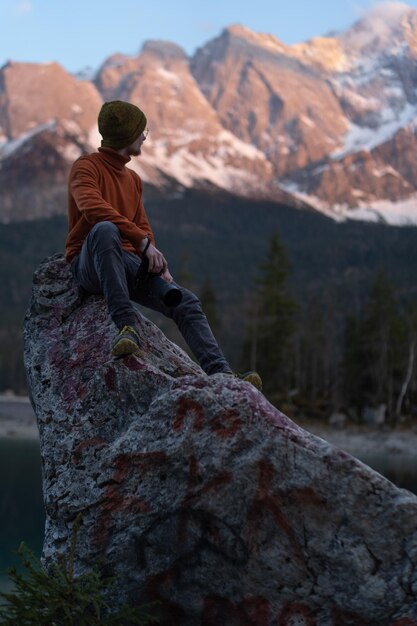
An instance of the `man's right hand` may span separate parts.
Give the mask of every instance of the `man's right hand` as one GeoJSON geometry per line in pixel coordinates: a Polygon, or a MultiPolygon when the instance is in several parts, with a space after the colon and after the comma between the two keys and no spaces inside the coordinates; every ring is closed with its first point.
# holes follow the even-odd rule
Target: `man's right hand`
{"type": "Polygon", "coordinates": [[[145,254],[147,258],[149,263],[148,270],[149,272],[159,274],[167,269],[168,265],[166,260],[163,254],[151,243],[148,248],[145,254]]]}

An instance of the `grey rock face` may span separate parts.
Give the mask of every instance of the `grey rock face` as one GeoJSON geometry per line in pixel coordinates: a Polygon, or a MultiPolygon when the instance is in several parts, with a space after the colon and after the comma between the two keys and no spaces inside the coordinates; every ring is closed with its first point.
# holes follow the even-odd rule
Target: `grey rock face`
{"type": "Polygon", "coordinates": [[[76,567],[80,573],[100,558],[109,572],[120,574],[117,602],[158,600],[161,625],[345,626],[410,626],[417,624],[417,497],[397,487],[343,451],[299,428],[248,384],[222,374],[209,377],[138,311],[138,322],[143,340],[143,355],[114,360],[109,354],[115,331],[102,298],[80,293],[63,258],[59,255],[44,261],[34,276],[33,298],[25,321],[25,361],[40,432],[45,504],[47,517],[43,558],[46,565],[68,551],[73,521],[81,511],[82,523],[77,542],[76,567]]]}

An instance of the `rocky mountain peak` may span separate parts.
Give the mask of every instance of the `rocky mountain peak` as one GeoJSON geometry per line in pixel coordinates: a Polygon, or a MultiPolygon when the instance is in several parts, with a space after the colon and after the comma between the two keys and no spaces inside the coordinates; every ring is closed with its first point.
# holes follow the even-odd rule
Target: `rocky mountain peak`
{"type": "Polygon", "coordinates": [[[350,28],[338,37],[344,48],[352,56],[376,56],[382,54],[399,54],[408,46],[405,37],[406,30],[410,38],[410,26],[413,30],[417,11],[400,2],[383,2],[375,5],[360,19],[350,28]]]}
{"type": "Polygon", "coordinates": [[[146,40],[141,49],[141,54],[151,54],[164,61],[167,60],[187,60],[188,56],[182,48],[176,44],[168,41],[158,40],[146,40]]]}
{"type": "Polygon", "coordinates": [[[404,36],[409,48],[409,52],[411,53],[413,57],[417,57],[417,10],[412,10],[403,15],[402,24],[404,32],[404,36]]]}
{"type": "Polygon", "coordinates": [[[315,37],[308,41],[292,46],[291,51],[294,56],[306,64],[316,66],[320,69],[329,72],[334,72],[341,71],[347,66],[347,58],[344,52],[341,42],[335,37],[315,37]]]}
{"type": "MultiPolygon", "coordinates": [[[[231,24],[189,58],[181,47],[168,41],[146,41],[138,55],[113,54],[104,61],[93,80],[78,80],[57,64],[7,63],[0,71],[0,159],[3,173],[8,172],[8,160],[32,147],[33,161],[44,162],[42,154],[50,154],[50,135],[63,128],[67,136],[59,138],[60,152],[68,163],[74,160],[70,145],[86,152],[100,144],[95,120],[103,100],[124,99],[136,104],[147,113],[151,133],[140,161],[132,165],[150,184],[161,186],[165,180],[188,187],[213,184],[234,193],[282,200],[282,193],[296,205],[302,201],[333,216],[376,216],[386,215],[391,223],[402,223],[409,218],[416,222],[417,173],[416,156],[417,12],[401,3],[379,3],[345,32],[312,39],[289,47],[271,35],[254,32],[240,24],[231,24]]],[[[27,202],[20,212],[32,217],[32,202],[27,202]]],[[[9,211],[0,197],[0,213],[9,211]]]]}
{"type": "Polygon", "coordinates": [[[73,125],[73,130],[87,135],[95,121],[97,108],[101,102],[101,97],[90,81],[79,81],[56,62],[44,64],[9,62],[0,71],[0,126],[8,139],[12,140],[54,119],[65,120],[73,125]]]}
{"type": "Polygon", "coordinates": [[[403,54],[408,48],[417,55],[417,11],[400,2],[383,2],[375,5],[347,30],[339,34],[313,38],[305,42],[292,46],[291,51],[293,55],[304,63],[316,66],[322,70],[334,73],[348,72],[368,65],[369,61],[381,62],[381,58],[403,54]]]}
{"type": "Polygon", "coordinates": [[[271,53],[285,54],[289,53],[290,48],[274,36],[269,34],[255,32],[239,24],[233,24],[223,30],[219,38],[225,40],[230,44],[243,44],[265,50],[271,53]]]}
{"type": "Polygon", "coordinates": [[[117,68],[121,67],[131,58],[126,55],[119,53],[115,53],[110,56],[103,62],[98,71],[102,71],[108,69],[117,68]]]}

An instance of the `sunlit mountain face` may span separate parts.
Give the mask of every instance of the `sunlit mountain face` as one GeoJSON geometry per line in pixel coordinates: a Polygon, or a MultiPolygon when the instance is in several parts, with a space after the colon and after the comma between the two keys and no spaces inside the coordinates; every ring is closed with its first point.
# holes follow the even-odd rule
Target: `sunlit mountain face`
{"type": "Polygon", "coordinates": [[[141,175],[145,183],[167,197],[188,188],[221,188],[239,196],[279,201],[295,207],[308,206],[340,221],[348,218],[402,224],[417,224],[417,147],[416,143],[417,99],[417,11],[399,2],[378,5],[346,31],[288,47],[271,35],[255,33],[240,25],[232,25],[189,57],[174,43],[154,41],[146,42],[137,56],[112,55],[94,74],[72,76],[57,64],[7,63],[0,71],[0,221],[33,219],[66,212],[66,177],[75,158],[100,146],[96,120],[102,101],[122,98],[140,106],[148,116],[150,132],[140,158],[128,164],[141,175]]]}

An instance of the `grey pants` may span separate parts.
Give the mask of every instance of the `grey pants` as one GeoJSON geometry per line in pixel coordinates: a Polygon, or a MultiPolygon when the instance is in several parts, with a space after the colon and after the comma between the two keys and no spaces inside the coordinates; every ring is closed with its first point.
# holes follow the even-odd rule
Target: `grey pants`
{"type": "Polygon", "coordinates": [[[150,297],[135,288],[135,278],[142,259],[136,254],[123,250],[119,230],[113,223],[104,221],[98,223],[92,228],[84,242],[80,253],[71,264],[72,273],[79,284],[88,292],[94,294],[104,294],[111,318],[119,329],[126,325],[135,325],[137,317],[131,299],[141,305],[157,311],[174,320],[189,347],[206,373],[211,374],[220,372],[231,373],[231,369],[217,343],[210,328],[198,298],[190,291],[174,283],[182,292],[182,302],[176,307],[167,307],[159,299],[150,297]]]}

